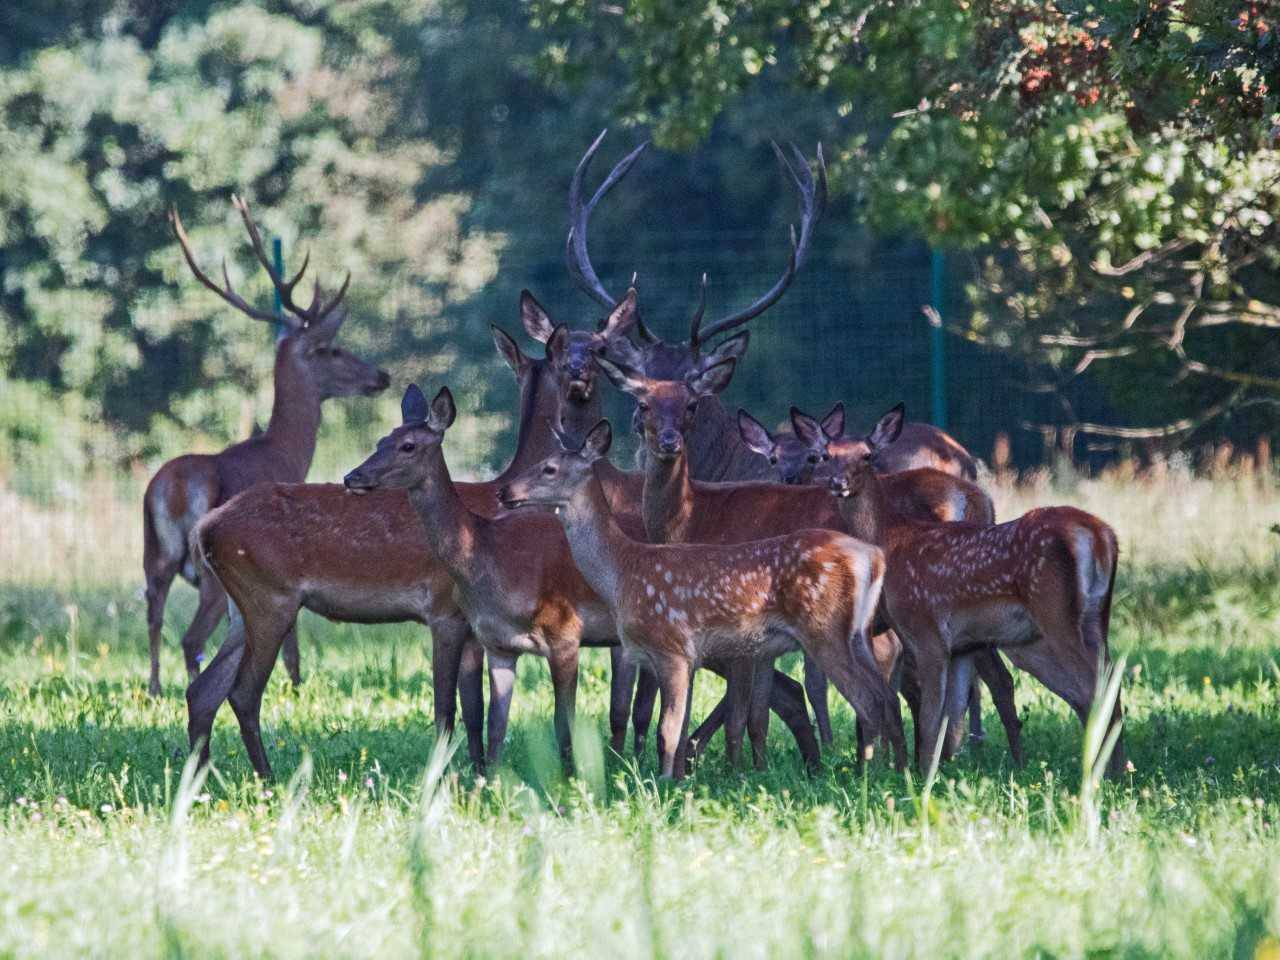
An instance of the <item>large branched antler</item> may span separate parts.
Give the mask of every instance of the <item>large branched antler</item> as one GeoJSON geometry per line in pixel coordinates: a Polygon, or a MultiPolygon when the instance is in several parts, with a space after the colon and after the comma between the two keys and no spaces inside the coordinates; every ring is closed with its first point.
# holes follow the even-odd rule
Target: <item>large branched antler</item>
{"type": "Polygon", "coordinates": [[[349,272],[340,288],[333,298],[324,301],[319,282],[316,282],[311,303],[305,308],[298,306],[293,299],[293,292],[309,265],[310,252],[305,255],[302,266],[291,279],[285,280],[277,273],[268,257],[259,232],[251,216],[247,202],[237,196],[232,196],[233,204],[242,217],[256,257],[267,273],[280,297],[282,305],[292,316],[279,316],[273,312],[261,310],[251,305],[235,291],[230,281],[225,259],[223,263],[223,285],[219,286],[204,273],[196,263],[189,239],[176,209],[170,209],[169,219],[188,265],[197,279],[226,302],[251,318],[273,323],[283,322],[296,329],[312,328],[330,316],[341,303],[349,286],[351,276],[349,272]]]}
{"type": "Polygon", "coordinates": [[[791,252],[786,270],[771,289],[745,309],[715,322],[705,330],[700,330],[705,302],[705,278],[704,283],[704,300],[691,322],[690,343],[695,346],[749,321],[762,313],[780,299],[802,265],[809,249],[813,228],[824,212],[827,198],[827,175],[821,144],[817,147],[816,161],[817,173],[816,179],[803,153],[793,144],[787,144],[793,156],[790,160],[777,143],[770,141],[780,164],[793,183],[798,193],[801,214],[799,232],[793,224],[791,231],[791,252]]]}
{"type": "Polygon", "coordinates": [[[590,261],[587,245],[588,222],[598,203],[626,174],[639,156],[650,144],[646,140],[618,162],[587,203],[582,202],[583,181],[591,161],[607,133],[607,128],[597,136],[580,161],[572,178],[569,194],[569,206],[570,226],[566,242],[566,263],[570,274],[577,286],[607,309],[613,309],[619,302],[607,292],[601,283],[590,261]]]}

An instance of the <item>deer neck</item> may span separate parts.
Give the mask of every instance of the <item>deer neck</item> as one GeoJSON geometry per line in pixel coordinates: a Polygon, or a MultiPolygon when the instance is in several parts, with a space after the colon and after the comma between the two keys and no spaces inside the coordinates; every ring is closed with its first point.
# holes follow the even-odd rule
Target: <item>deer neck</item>
{"type": "Polygon", "coordinates": [[[662,460],[650,454],[646,457],[642,503],[643,518],[647,539],[652,543],[671,543],[687,541],[693,506],[693,491],[689,473],[689,458],[683,450],[675,459],[662,460]]]}
{"type": "Polygon", "coordinates": [[[856,495],[839,499],[839,510],[848,534],[864,541],[884,548],[895,525],[895,517],[891,511],[887,493],[879,475],[872,473],[866,480],[862,491],[856,495]]]}
{"type": "Polygon", "coordinates": [[[280,453],[289,464],[291,475],[300,481],[305,479],[314,456],[321,415],[321,395],[317,386],[291,355],[283,343],[276,360],[274,375],[274,395],[271,416],[261,439],[280,453]]]}
{"type": "Polygon", "coordinates": [[[469,510],[459,496],[451,478],[441,449],[437,447],[427,453],[428,474],[419,485],[408,490],[409,498],[423,526],[427,541],[434,555],[455,579],[474,579],[479,552],[477,548],[482,520],[469,510]]]}
{"type": "Polygon", "coordinates": [[[568,401],[561,405],[553,373],[544,363],[540,362],[521,390],[520,411],[516,449],[510,462],[493,482],[506,484],[559,448],[558,442],[551,429],[551,424],[558,422],[561,430],[575,441],[581,441],[589,430],[600,420],[602,408],[599,391],[593,391],[591,399],[581,403],[568,401]]]}
{"type": "Polygon", "coordinates": [[[736,422],[716,396],[704,398],[699,404],[692,429],[686,439],[690,476],[701,481],[738,481],[769,478],[770,471],[767,459],[751,450],[741,440],[736,422]]]}
{"type": "Polygon", "coordinates": [[[615,609],[619,604],[629,556],[638,546],[624,534],[613,515],[599,479],[594,473],[559,513],[574,562],[593,591],[615,609]]]}

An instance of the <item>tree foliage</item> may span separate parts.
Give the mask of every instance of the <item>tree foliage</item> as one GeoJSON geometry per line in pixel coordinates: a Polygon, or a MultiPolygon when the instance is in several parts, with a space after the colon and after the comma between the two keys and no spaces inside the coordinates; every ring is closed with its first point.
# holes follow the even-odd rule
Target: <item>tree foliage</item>
{"type": "Polygon", "coordinates": [[[860,183],[865,219],[878,230],[920,232],[934,244],[970,254],[972,315],[952,327],[963,336],[1017,356],[1034,372],[1039,389],[1062,399],[1061,421],[1079,422],[1064,385],[1083,375],[1157,435],[1180,432],[1212,414],[1280,393],[1280,283],[1275,220],[1280,214],[1280,8],[1273,3],[1122,0],[1103,2],[821,0],[812,4],[643,1],[618,7],[579,0],[539,0],[533,7],[548,37],[544,68],[569,77],[607,59],[625,65],[627,109],[669,144],[696,143],[748,91],[773,78],[839,101],[829,123],[842,136],[836,162],[845,183],[860,183]],[[853,131],[841,118],[862,118],[853,131]]]}
{"type": "Polygon", "coordinates": [[[89,399],[88,416],[116,429],[102,432],[103,453],[144,453],[167,432],[201,428],[226,437],[241,432],[242,397],[270,392],[270,335],[229,311],[189,278],[165,221],[168,206],[181,210],[200,258],[213,270],[222,255],[239,264],[240,286],[266,303],[268,286],[257,274],[229,199],[233,192],[249,198],[265,231],[281,238],[294,265],[313,247],[311,271],[333,285],[351,270],[353,318],[343,337],[360,349],[386,355],[389,343],[430,336],[429,321],[446,301],[467,297],[492,274],[495,263],[483,237],[460,232],[466,197],[447,194],[420,198],[416,190],[423,170],[444,160],[421,131],[403,131],[397,124],[398,105],[407,95],[397,68],[434,6],[382,0],[139,4],[102,0],[93,3],[9,5],[0,18],[0,163],[7,173],[0,183],[0,362],[12,380],[34,382],[55,396],[71,393],[89,399]],[[371,316],[402,321],[390,329],[367,324],[371,316]],[[124,437],[124,449],[108,449],[110,436],[124,437]]]}

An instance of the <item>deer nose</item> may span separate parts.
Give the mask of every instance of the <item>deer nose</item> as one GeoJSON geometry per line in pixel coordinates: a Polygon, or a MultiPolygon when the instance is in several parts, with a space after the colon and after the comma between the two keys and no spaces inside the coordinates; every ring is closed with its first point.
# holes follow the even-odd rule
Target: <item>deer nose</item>
{"type": "Polygon", "coordinates": [[[829,486],[832,492],[838,495],[846,494],[849,489],[848,481],[842,476],[832,476],[829,481],[829,486]]]}
{"type": "Polygon", "coordinates": [[[680,452],[682,448],[682,437],[679,431],[674,429],[668,428],[659,432],[657,439],[659,449],[662,453],[671,454],[675,454],[680,452]]]}
{"type": "Polygon", "coordinates": [[[360,468],[356,468],[345,475],[343,482],[348,491],[356,493],[363,493],[373,488],[373,484],[360,468]]]}
{"type": "Polygon", "coordinates": [[[391,380],[390,374],[384,370],[379,370],[377,374],[377,382],[380,389],[385,389],[390,386],[391,380]]]}

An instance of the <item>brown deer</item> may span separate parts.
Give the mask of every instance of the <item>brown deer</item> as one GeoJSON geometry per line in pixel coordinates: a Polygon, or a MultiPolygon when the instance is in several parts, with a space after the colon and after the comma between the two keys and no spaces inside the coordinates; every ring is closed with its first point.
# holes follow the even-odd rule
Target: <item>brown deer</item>
{"type": "MultiPolygon", "coordinates": [[[[954,732],[967,702],[975,649],[995,646],[1066,701],[1084,724],[1094,701],[1100,665],[1110,662],[1107,639],[1118,552],[1115,532],[1098,518],[1072,507],[1034,509],[1016,520],[991,526],[911,519],[895,509],[873,461],[898,437],[904,418],[901,403],[882,417],[859,451],[846,453],[829,483],[851,534],[883,548],[888,562],[882,609],[912,661],[920,691],[920,763],[932,758],[944,715],[954,732]]],[[[1112,774],[1123,767],[1123,750],[1118,740],[1109,764],[1112,774]]],[[[943,756],[951,755],[959,738],[949,733],[943,756]]],[[[1122,722],[1121,704],[1117,698],[1111,724],[1122,722]]]]}
{"type": "Polygon", "coordinates": [[[292,293],[308,267],[309,255],[296,275],[286,280],[277,274],[267,256],[247,203],[236,196],[233,201],[242,218],[254,252],[279,294],[286,313],[280,315],[254,307],[234,290],[224,268],[224,286],[217,285],[199,267],[176,209],[170,213],[171,226],[194,277],[229,304],[253,319],[285,326],[276,348],[273,409],[265,430],[216,454],[188,454],[166,462],[150,481],[144,496],[144,561],[150,653],[150,694],[160,694],[160,648],[166,600],[175,575],[180,575],[199,589],[199,608],[181,640],[189,678],[197,675],[202,648],[226,610],[226,597],[214,579],[202,578],[188,551],[188,542],[193,526],[206,513],[257,482],[304,480],[314,454],[323,401],[332,397],[377,395],[390,384],[390,375],[332,343],[347,315],[343,302],[350,274],[333,297],[325,299],[318,283],[309,306],[295,304],[292,293]]]}
{"type": "MultiPolygon", "coordinates": [[[[977,480],[977,462],[964,447],[942,430],[929,424],[912,422],[905,424],[898,440],[878,456],[875,465],[883,475],[917,469],[931,468],[969,481],[977,480]]],[[[821,449],[790,431],[780,431],[769,435],[768,452],[752,447],[766,456],[782,482],[790,484],[806,484],[814,482],[815,472],[823,462],[821,449]]],[[[838,402],[818,422],[828,444],[844,440],[845,424],[845,410],[843,402],[838,402]]]]}
{"type": "Polygon", "coordinates": [[[576,692],[578,649],[584,643],[617,643],[611,612],[576,569],[560,526],[546,513],[527,512],[491,519],[469,511],[458,495],[443,458],[441,442],[456,413],[450,392],[444,387],[429,406],[420,390],[410,387],[402,404],[403,424],[380,442],[378,450],[344,479],[352,493],[388,487],[408,489],[410,500],[425,526],[429,545],[455,582],[455,596],[476,637],[488,652],[494,697],[490,704],[488,760],[496,763],[503,745],[517,656],[530,652],[548,658],[555,690],[557,736],[566,759],[570,752],[569,734],[576,692]]]}
{"type": "MultiPolygon", "coordinates": [[[[835,531],[813,530],[742,544],[647,544],[628,537],[615,520],[594,467],[608,452],[612,437],[608,421],[603,421],[588,434],[581,450],[555,453],[508,484],[499,495],[507,506],[541,505],[554,507],[567,536],[573,559],[594,591],[605,600],[614,615],[618,639],[658,677],[661,690],[661,774],[666,777],[683,775],[683,763],[677,763],[686,730],[694,671],[709,658],[765,663],[798,644],[820,662],[866,725],[869,737],[887,733],[899,764],[905,763],[905,748],[893,696],[872,655],[866,633],[877,602],[883,561],[878,549],[835,531]]],[[[756,689],[766,686],[771,670],[755,670],[756,689]]],[[[752,697],[751,713],[760,712],[759,697],[752,697]]]]}
{"type": "MultiPolygon", "coordinates": [[[[357,499],[335,484],[259,484],[207,516],[195,538],[237,607],[232,629],[214,661],[187,691],[191,744],[206,743],[217,711],[236,683],[246,636],[258,645],[283,650],[291,675],[297,671],[294,626],[302,606],[332,620],[361,623],[420,622],[431,627],[436,723],[444,732],[452,731],[458,678],[464,678],[462,703],[472,761],[483,764],[481,675],[482,659],[465,641],[471,636],[465,617],[454,600],[452,579],[432,553],[419,520],[404,490],[374,490],[357,499]]],[[[469,509],[491,516],[500,511],[495,491],[508,476],[543,457],[555,444],[550,425],[555,422],[571,433],[586,435],[581,418],[599,419],[599,397],[581,402],[562,402],[550,360],[528,358],[511,337],[494,325],[494,344],[517,378],[520,398],[516,448],[509,464],[494,482],[456,485],[469,509]]],[[[621,750],[631,701],[629,670],[615,670],[610,714],[615,749],[621,750]]],[[[246,741],[259,774],[270,775],[256,728],[256,706],[246,741]]],[[[232,701],[244,732],[250,704],[243,700],[252,687],[232,701]]],[[[612,319],[624,333],[630,305],[612,319]]],[[[526,290],[521,295],[522,314],[537,302],[526,290]]]]}
{"type": "MultiPolygon", "coordinates": [[[[808,480],[823,487],[828,486],[833,466],[868,448],[867,438],[854,439],[843,437],[843,407],[839,404],[819,422],[793,407],[790,414],[792,429],[788,434],[774,435],[743,410],[738,413],[744,441],[774,462],[789,457],[813,466],[808,480]],[[797,456],[797,446],[807,452],[797,456]]],[[[930,467],[888,473],[879,470],[879,459],[871,460],[882,477],[891,502],[898,513],[911,518],[941,522],[966,522],[989,527],[995,523],[994,506],[989,495],[975,483],[930,467]]],[[[974,653],[975,674],[969,705],[969,737],[976,742],[983,742],[979,679],[989,687],[1006,733],[1013,760],[1020,767],[1023,762],[1020,733],[1021,723],[1016,710],[1013,679],[996,651],[985,648],[974,653]]],[[[919,709],[918,687],[908,659],[902,674],[902,690],[915,717],[919,709]]],[[[915,726],[918,752],[919,724],[915,726]]],[[[815,690],[810,696],[822,696],[815,690]]]]}

